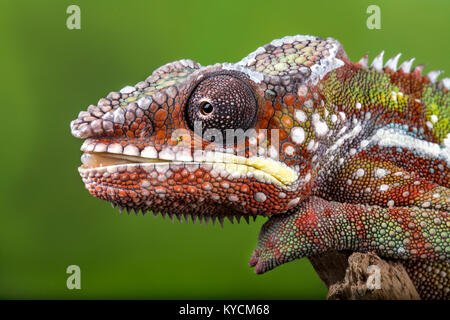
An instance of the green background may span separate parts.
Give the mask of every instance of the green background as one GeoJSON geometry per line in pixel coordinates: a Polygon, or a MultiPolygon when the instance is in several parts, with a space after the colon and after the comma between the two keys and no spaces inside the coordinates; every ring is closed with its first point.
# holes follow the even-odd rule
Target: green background
{"type": "Polygon", "coordinates": [[[372,58],[384,49],[388,58],[401,51],[404,59],[416,56],[416,63],[428,63],[426,71],[436,69],[449,70],[449,25],[450,1],[253,1],[75,1],[2,1],[0,5],[1,142],[0,227],[0,298],[276,298],[325,298],[327,291],[306,259],[291,262],[261,276],[254,275],[247,264],[264,218],[250,225],[225,223],[225,228],[175,223],[151,216],[121,215],[107,203],[91,197],[84,188],[77,171],[80,161],[80,141],[70,136],[69,123],[82,110],[110,92],[145,79],[157,66],[183,58],[191,58],[204,65],[226,61],[237,61],[260,46],[284,35],[311,34],[340,40],[351,60],[357,60],[368,51],[372,58]],[[81,266],[81,290],[67,290],[66,285],[66,267],[72,264],[81,266]],[[68,30],[66,9],[71,3],[81,6],[81,30],[68,30]],[[366,9],[370,3],[381,7],[381,30],[368,30],[366,9]]]}

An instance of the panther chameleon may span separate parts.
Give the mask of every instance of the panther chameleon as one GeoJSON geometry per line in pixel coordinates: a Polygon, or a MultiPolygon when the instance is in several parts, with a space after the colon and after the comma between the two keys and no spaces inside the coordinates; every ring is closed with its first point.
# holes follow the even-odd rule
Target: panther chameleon
{"type": "Polygon", "coordinates": [[[249,221],[249,217],[264,216],[269,218],[262,229],[250,262],[256,273],[263,273],[289,261],[322,253],[330,249],[360,252],[374,252],[383,258],[401,261],[422,298],[433,299],[448,299],[450,290],[449,273],[450,242],[449,195],[450,130],[449,77],[438,81],[440,71],[432,71],[422,76],[424,65],[418,65],[411,70],[414,58],[398,66],[400,53],[383,64],[383,51],[369,66],[367,54],[357,64],[350,61],[340,43],[333,39],[297,35],[275,40],[250,54],[239,62],[203,66],[191,60],[176,61],[158,68],[146,80],[111,93],[83,111],[71,123],[71,135],[85,140],[82,146],[82,164],[79,171],[86,188],[93,196],[110,202],[122,210],[148,211],[175,219],[223,224],[224,218],[249,221]]]}

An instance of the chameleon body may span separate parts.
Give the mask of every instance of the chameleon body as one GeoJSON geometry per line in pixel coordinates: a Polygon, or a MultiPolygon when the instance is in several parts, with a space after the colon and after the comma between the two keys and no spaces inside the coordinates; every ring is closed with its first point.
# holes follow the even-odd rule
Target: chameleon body
{"type": "Polygon", "coordinates": [[[293,36],[276,40],[258,49],[239,62],[203,66],[190,60],[181,60],[162,66],[144,81],[110,94],[84,111],[70,124],[74,137],[85,139],[80,174],[90,194],[125,209],[167,215],[174,219],[223,223],[224,216],[232,220],[260,216],[270,217],[261,230],[257,246],[249,262],[258,274],[289,261],[331,250],[374,251],[383,258],[401,260],[422,298],[449,298],[450,221],[449,216],[450,109],[448,92],[450,79],[437,80],[440,72],[434,71],[422,76],[423,64],[411,69],[413,58],[397,66],[400,54],[383,63],[383,53],[377,56],[369,67],[367,55],[356,63],[351,63],[339,41],[309,36],[293,36]]]}

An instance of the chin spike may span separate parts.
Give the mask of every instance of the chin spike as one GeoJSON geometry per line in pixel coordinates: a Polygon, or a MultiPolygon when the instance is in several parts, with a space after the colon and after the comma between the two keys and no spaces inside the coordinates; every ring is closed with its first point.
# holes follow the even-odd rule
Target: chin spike
{"type": "Polygon", "coordinates": [[[131,214],[132,208],[127,206],[126,209],[126,210],[129,216],[130,212],[131,214]]]}
{"type": "Polygon", "coordinates": [[[388,68],[394,71],[397,71],[397,67],[399,59],[401,55],[401,53],[398,53],[395,57],[391,58],[386,62],[385,67],[386,68],[388,68]]]}
{"type": "Polygon", "coordinates": [[[235,216],[229,215],[226,216],[227,218],[231,223],[231,224],[235,224],[234,223],[233,217],[235,216]]]}
{"type": "Polygon", "coordinates": [[[158,216],[158,212],[153,211],[153,216],[156,218],[158,216]]]}
{"type": "Polygon", "coordinates": [[[206,215],[204,218],[205,223],[206,227],[209,223],[211,216],[210,215],[206,215]]]}
{"type": "Polygon", "coordinates": [[[374,69],[378,71],[382,71],[383,65],[383,61],[384,51],[383,51],[378,55],[376,56],[371,65],[374,69]]]}
{"type": "Polygon", "coordinates": [[[217,215],[216,217],[215,215],[211,217],[211,222],[214,227],[216,222],[217,217],[217,215]]]}
{"type": "Polygon", "coordinates": [[[241,215],[237,215],[236,218],[237,223],[239,224],[241,219],[241,215]]]}
{"type": "Polygon", "coordinates": [[[362,67],[366,69],[368,68],[368,53],[366,53],[359,61],[358,63],[362,66],[360,67],[362,67]]]}
{"type": "Polygon", "coordinates": [[[443,71],[437,70],[433,70],[435,71],[432,71],[427,74],[427,78],[429,79],[431,83],[435,83],[437,80],[437,79],[442,72],[443,71]]]}
{"type": "Polygon", "coordinates": [[[177,220],[181,223],[183,223],[182,216],[181,214],[176,214],[177,220]]]}
{"type": "Polygon", "coordinates": [[[114,208],[118,205],[116,203],[112,202],[111,203],[112,208],[114,208]]]}
{"type": "Polygon", "coordinates": [[[121,215],[124,209],[124,207],[120,205],[118,205],[118,208],[121,215]]]}
{"type": "Polygon", "coordinates": [[[248,225],[250,223],[249,220],[249,216],[247,215],[245,215],[244,218],[248,225]]]}
{"type": "Polygon", "coordinates": [[[223,228],[224,224],[224,216],[219,216],[218,219],[222,228],[223,228]]]}
{"type": "Polygon", "coordinates": [[[411,59],[406,61],[405,61],[400,65],[400,69],[405,73],[409,73],[414,60],[416,59],[414,58],[411,59]]]}

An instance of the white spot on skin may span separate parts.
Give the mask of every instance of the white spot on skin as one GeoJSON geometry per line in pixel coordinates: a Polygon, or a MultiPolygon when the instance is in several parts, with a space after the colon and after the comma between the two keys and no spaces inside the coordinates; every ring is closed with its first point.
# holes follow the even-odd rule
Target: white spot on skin
{"type": "Polygon", "coordinates": [[[314,104],[312,100],[310,99],[311,100],[307,100],[304,104],[304,106],[310,109],[314,106],[314,104]]]}
{"type": "Polygon", "coordinates": [[[300,144],[304,142],[305,138],[305,132],[303,128],[301,127],[294,127],[291,132],[293,142],[297,144],[300,144]]]}
{"type": "Polygon", "coordinates": [[[127,86],[123,88],[120,91],[120,93],[125,94],[129,94],[137,90],[133,87],[131,86],[127,86]]]}
{"type": "Polygon", "coordinates": [[[267,196],[262,192],[256,192],[254,196],[254,199],[258,202],[263,202],[267,200],[267,196]]]}
{"type": "Polygon", "coordinates": [[[360,177],[364,176],[365,172],[362,168],[359,168],[356,172],[356,176],[360,178],[360,177]]]}
{"type": "Polygon", "coordinates": [[[358,110],[362,108],[360,107],[362,107],[360,102],[357,102],[356,105],[356,109],[358,109],[358,110]]]}
{"type": "Polygon", "coordinates": [[[432,115],[431,117],[431,121],[432,123],[436,123],[438,121],[438,117],[436,115],[432,115]]]}
{"type": "Polygon", "coordinates": [[[308,90],[306,85],[303,85],[299,86],[297,93],[298,95],[303,97],[307,95],[308,90]]]}
{"type": "Polygon", "coordinates": [[[427,208],[431,206],[431,203],[429,201],[425,201],[427,202],[422,203],[422,207],[425,208],[427,208]]]}
{"type": "Polygon", "coordinates": [[[311,178],[311,174],[308,172],[305,176],[304,180],[305,182],[309,182],[311,178]]]}
{"type": "Polygon", "coordinates": [[[309,150],[309,151],[313,149],[315,142],[313,139],[308,143],[307,150],[309,150]]]}
{"type": "Polygon", "coordinates": [[[369,144],[370,142],[367,140],[362,140],[360,143],[361,148],[366,148],[369,144]]]}
{"type": "Polygon", "coordinates": [[[387,191],[389,188],[389,186],[385,184],[382,184],[379,188],[380,191],[383,192],[387,191]]]}
{"type": "Polygon", "coordinates": [[[375,170],[375,176],[378,178],[382,178],[386,176],[386,175],[390,172],[382,168],[378,168],[376,169],[375,170]]]}
{"type": "Polygon", "coordinates": [[[320,116],[318,114],[314,114],[312,118],[314,127],[316,132],[317,136],[321,136],[325,135],[328,131],[329,129],[325,121],[321,120],[320,116]]]}
{"type": "Polygon", "coordinates": [[[303,123],[304,122],[305,122],[307,118],[305,113],[304,112],[300,110],[296,110],[294,115],[296,120],[303,123]]]}
{"type": "Polygon", "coordinates": [[[387,204],[389,208],[393,208],[395,203],[394,200],[389,200],[387,203],[387,204]]]}
{"type": "Polygon", "coordinates": [[[300,200],[300,198],[296,198],[292,199],[288,204],[288,207],[291,208],[298,204],[300,200]]]}
{"type": "Polygon", "coordinates": [[[320,145],[321,144],[317,141],[316,141],[314,146],[313,151],[316,151],[320,145]]]}
{"type": "Polygon", "coordinates": [[[292,157],[294,155],[295,151],[295,149],[291,146],[289,146],[285,148],[284,151],[285,155],[290,156],[288,157],[292,157]]]}
{"type": "Polygon", "coordinates": [[[337,116],[334,114],[332,114],[331,117],[331,121],[334,123],[336,123],[337,119],[337,116]]]}
{"type": "Polygon", "coordinates": [[[228,199],[233,202],[235,202],[239,200],[238,196],[234,195],[229,195],[228,199]]]}

